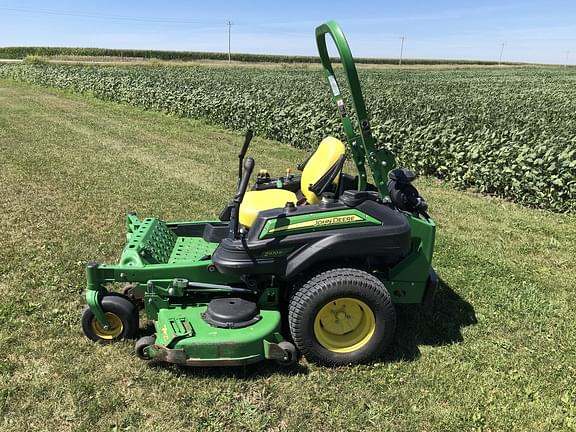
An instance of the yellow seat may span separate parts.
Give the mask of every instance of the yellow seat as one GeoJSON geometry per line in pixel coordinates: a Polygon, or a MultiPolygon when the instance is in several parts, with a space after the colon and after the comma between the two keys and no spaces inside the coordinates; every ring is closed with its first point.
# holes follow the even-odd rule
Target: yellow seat
{"type": "MultiPolygon", "coordinates": [[[[317,204],[321,199],[313,192],[309,188],[319,180],[338,160],[341,156],[345,154],[345,146],[339,139],[332,137],[326,137],[322,141],[315,152],[306,164],[301,177],[301,191],[309,204],[317,204]]],[[[239,218],[239,222],[246,227],[250,227],[260,211],[284,207],[287,202],[291,202],[295,204],[298,200],[294,193],[283,189],[269,189],[260,191],[250,191],[246,193],[240,207],[239,218]]],[[[338,183],[340,175],[334,179],[334,184],[338,183]]]]}

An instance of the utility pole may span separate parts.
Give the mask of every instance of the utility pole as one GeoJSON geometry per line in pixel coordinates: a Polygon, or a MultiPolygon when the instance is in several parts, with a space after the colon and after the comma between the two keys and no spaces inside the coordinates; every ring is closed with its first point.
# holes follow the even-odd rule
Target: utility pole
{"type": "Polygon", "coordinates": [[[400,52],[399,65],[402,65],[403,54],[403,50],[405,38],[405,36],[402,36],[401,39],[401,48],[400,52]]]}
{"type": "Polygon", "coordinates": [[[570,50],[567,50],[566,53],[566,58],[564,66],[567,67],[569,62],[569,57],[571,53],[570,50]]]}
{"type": "Polygon", "coordinates": [[[501,66],[502,59],[505,43],[503,42],[501,46],[501,48],[500,52],[498,65],[501,66]]]}
{"type": "Polygon", "coordinates": [[[231,29],[232,23],[229,19],[227,22],[228,30],[228,61],[230,64],[231,60],[231,29]]]}

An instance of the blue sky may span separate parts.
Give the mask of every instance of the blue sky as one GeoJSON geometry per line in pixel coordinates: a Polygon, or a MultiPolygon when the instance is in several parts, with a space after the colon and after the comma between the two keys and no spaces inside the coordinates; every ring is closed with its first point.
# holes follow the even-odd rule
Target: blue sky
{"type": "Polygon", "coordinates": [[[576,0],[566,1],[493,0],[472,2],[447,0],[441,1],[299,1],[158,1],[136,0],[86,2],[74,1],[0,0],[0,46],[30,45],[51,46],[72,46],[215,51],[226,51],[228,41],[226,21],[232,20],[232,51],[241,52],[316,55],[313,32],[315,26],[328,19],[335,19],[341,24],[348,38],[355,56],[378,57],[398,57],[401,36],[406,35],[405,57],[420,58],[461,58],[497,60],[504,42],[503,60],[551,63],[565,63],[567,55],[569,64],[576,64],[576,0]]]}

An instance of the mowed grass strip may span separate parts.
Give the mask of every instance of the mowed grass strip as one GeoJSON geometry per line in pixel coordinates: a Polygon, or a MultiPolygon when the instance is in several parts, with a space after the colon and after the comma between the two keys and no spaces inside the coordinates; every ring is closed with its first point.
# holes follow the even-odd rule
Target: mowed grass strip
{"type": "MultiPolygon", "coordinates": [[[[268,364],[229,369],[188,369],[150,365],[135,358],[131,342],[101,347],[83,337],[78,320],[83,306],[83,265],[87,260],[114,261],[124,243],[124,214],[126,210],[173,220],[214,218],[234,192],[240,134],[218,129],[198,122],[22,84],[0,81],[0,213],[2,220],[0,253],[0,425],[5,430],[204,430],[302,430],[322,431],[343,430],[572,430],[576,428],[576,332],[575,291],[576,219],[572,216],[531,210],[509,203],[451,189],[430,178],[417,181],[439,226],[435,265],[444,282],[434,310],[427,314],[413,307],[399,309],[400,327],[394,349],[375,365],[328,369],[301,362],[297,368],[284,369],[268,364]]],[[[276,142],[256,138],[249,152],[258,165],[278,174],[305,158],[305,153],[276,142]]]]}

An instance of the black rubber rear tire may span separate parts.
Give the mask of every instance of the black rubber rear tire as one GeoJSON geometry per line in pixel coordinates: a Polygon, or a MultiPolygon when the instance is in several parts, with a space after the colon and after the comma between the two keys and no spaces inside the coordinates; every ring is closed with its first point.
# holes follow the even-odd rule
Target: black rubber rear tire
{"type": "Polygon", "coordinates": [[[373,275],[361,270],[349,268],[339,268],[325,271],[313,277],[296,289],[291,298],[289,304],[288,318],[291,335],[298,349],[308,360],[319,364],[335,366],[364,363],[374,360],[388,348],[392,342],[396,328],[396,313],[389,294],[382,282],[373,275]],[[353,351],[344,353],[331,351],[320,344],[314,333],[314,324],[316,316],[325,305],[340,298],[353,298],[361,301],[369,307],[374,315],[375,323],[374,332],[368,341],[361,347],[353,351]]]}
{"type": "Polygon", "coordinates": [[[112,295],[107,295],[102,298],[101,303],[102,308],[105,313],[110,312],[119,318],[122,324],[122,330],[120,334],[110,339],[104,339],[96,333],[93,324],[96,319],[89,307],[86,307],[82,315],[82,328],[85,335],[93,341],[105,344],[124,339],[132,339],[136,337],[139,326],[139,321],[138,310],[135,304],[120,294],[115,293],[112,295]]]}

